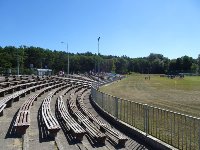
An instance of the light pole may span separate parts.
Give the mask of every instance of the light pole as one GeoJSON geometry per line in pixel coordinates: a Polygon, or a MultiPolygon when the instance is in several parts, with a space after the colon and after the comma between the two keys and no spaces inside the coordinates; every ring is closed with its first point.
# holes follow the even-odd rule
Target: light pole
{"type": "Polygon", "coordinates": [[[19,77],[19,60],[18,47],[17,50],[17,74],[19,77]]]}
{"type": "MultiPolygon", "coordinates": [[[[68,42],[67,44],[67,48],[68,60],[68,64],[67,73],[69,76],[69,55],[68,46],[68,42]]],[[[64,42],[60,42],[63,44],[64,44],[64,42]]]]}
{"type": "Polygon", "coordinates": [[[99,63],[99,58],[100,60],[99,55],[99,43],[100,37],[98,37],[98,89],[99,87],[99,80],[100,70],[99,66],[100,68],[99,63]]]}
{"type": "Polygon", "coordinates": [[[68,44],[67,42],[67,47],[68,59],[68,70],[67,71],[69,76],[69,53],[68,48],[68,44]]]}

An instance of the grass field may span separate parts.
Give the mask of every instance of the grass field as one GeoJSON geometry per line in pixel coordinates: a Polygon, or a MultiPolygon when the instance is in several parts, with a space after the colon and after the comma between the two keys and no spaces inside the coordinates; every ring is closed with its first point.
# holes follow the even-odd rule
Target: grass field
{"type": "Polygon", "coordinates": [[[127,78],[109,85],[102,87],[100,90],[104,92],[115,96],[120,98],[127,99],[134,101],[170,110],[198,117],[200,117],[200,77],[186,77],[183,79],[178,78],[172,79],[165,77],[161,77],[158,75],[150,75],[150,80],[144,80],[147,75],[135,74],[127,76],[127,78]]]}

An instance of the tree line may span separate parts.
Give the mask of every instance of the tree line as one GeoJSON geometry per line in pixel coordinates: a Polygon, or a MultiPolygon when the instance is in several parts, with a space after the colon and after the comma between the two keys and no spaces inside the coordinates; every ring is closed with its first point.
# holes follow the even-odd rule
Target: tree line
{"type": "MultiPolygon", "coordinates": [[[[146,57],[135,58],[131,58],[127,56],[120,56],[122,57],[109,55],[94,54],[90,52],[84,53],[69,53],[70,67],[70,73],[81,73],[93,71],[91,72],[97,72],[99,67],[101,72],[113,72],[117,73],[124,74],[131,72],[135,72],[147,74],[147,73],[152,74],[166,74],[189,73],[200,73],[200,54],[197,59],[187,56],[183,56],[179,58],[175,59],[170,59],[165,57],[161,54],[156,54],[152,53],[146,57]]],[[[32,74],[35,67],[36,68],[48,68],[53,70],[54,74],[62,70],[66,72],[67,70],[68,57],[68,53],[63,51],[59,51],[40,48],[41,47],[37,47],[29,46],[31,47],[23,46],[18,47],[10,46],[0,47],[0,72],[5,73],[8,69],[12,69],[12,74],[16,73],[17,64],[19,64],[20,74],[32,74]]]]}

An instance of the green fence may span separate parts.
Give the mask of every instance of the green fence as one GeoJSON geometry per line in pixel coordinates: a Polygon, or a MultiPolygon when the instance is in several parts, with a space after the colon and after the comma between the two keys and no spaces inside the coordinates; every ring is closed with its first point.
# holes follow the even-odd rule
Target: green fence
{"type": "Polygon", "coordinates": [[[171,111],[155,107],[150,106],[146,104],[139,103],[132,101],[119,98],[113,96],[99,91],[97,87],[97,84],[93,84],[91,92],[93,101],[98,105],[104,110],[113,116],[123,121],[144,132],[148,135],[150,135],[165,142],[166,143],[171,145],[179,149],[184,150],[200,150],[200,118],[198,118],[186,115],[171,111]]]}

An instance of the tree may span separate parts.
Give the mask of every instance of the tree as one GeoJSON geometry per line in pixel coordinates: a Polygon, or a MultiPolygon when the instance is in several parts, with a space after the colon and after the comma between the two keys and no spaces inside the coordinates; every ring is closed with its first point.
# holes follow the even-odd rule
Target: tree
{"type": "Polygon", "coordinates": [[[176,59],[172,59],[169,64],[169,68],[168,73],[172,74],[176,73],[176,66],[177,68],[176,63],[176,59]]]}
{"type": "Polygon", "coordinates": [[[116,70],[115,62],[113,58],[112,60],[112,65],[111,72],[113,72],[113,74],[116,70]]]}
{"type": "Polygon", "coordinates": [[[198,65],[194,63],[192,63],[191,70],[192,73],[197,73],[198,69],[198,65]]]}
{"type": "Polygon", "coordinates": [[[192,61],[192,57],[184,56],[182,57],[183,65],[183,71],[186,72],[190,72],[191,71],[192,61]]]}
{"type": "Polygon", "coordinates": [[[182,58],[177,58],[176,61],[176,71],[178,72],[182,72],[183,70],[183,62],[182,58]]]}
{"type": "Polygon", "coordinates": [[[199,53],[197,60],[198,70],[199,75],[200,73],[200,55],[199,53]]]}
{"type": "Polygon", "coordinates": [[[154,60],[151,65],[152,67],[152,72],[155,73],[164,73],[164,62],[160,59],[158,58],[154,60]]]}
{"type": "MultiPolygon", "coordinates": [[[[70,65],[70,72],[73,73],[82,72],[82,73],[86,72],[91,71],[97,72],[98,68],[98,62],[99,60],[100,71],[121,73],[124,74],[128,72],[151,73],[170,73],[189,72],[193,72],[197,69],[200,74],[200,54],[197,60],[192,58],[193,57],[185,56],[171,60],[167,58],[160,54],[149,53],[151,54],[146,57],[134,58],[130,58],[125,55],[121,57],[109,55],[97,55],[90,52],[85,53],[79,53],[75,54],[73,53],[69,53],[70,65]]],[[[45,68],[45,66],[51,69],[56,73],[61,70],[67,71],[67,62],[68,55],[65,51],[60,51],[45,49],[39,47],[35,47],[31,46],[32,47],[21,46],[18,48],[11,46],[4,47],[0,47],[0,70],[1,72],[9,68],[16,70],[17,66],[17,57],[20,65],[20,72],[23,72],[24,69],[26,72],[30,72],[30,64],[33,64],[33,68],[45,68]]]]}
{"type": "Polygon", "coordinates": [[[116,69],[116,73],[123,74],[127,73],[128,70],[127,69],[128,63],[126,59],[121,57],[122,58],[117,59],[115,63],[116,69]]]}

